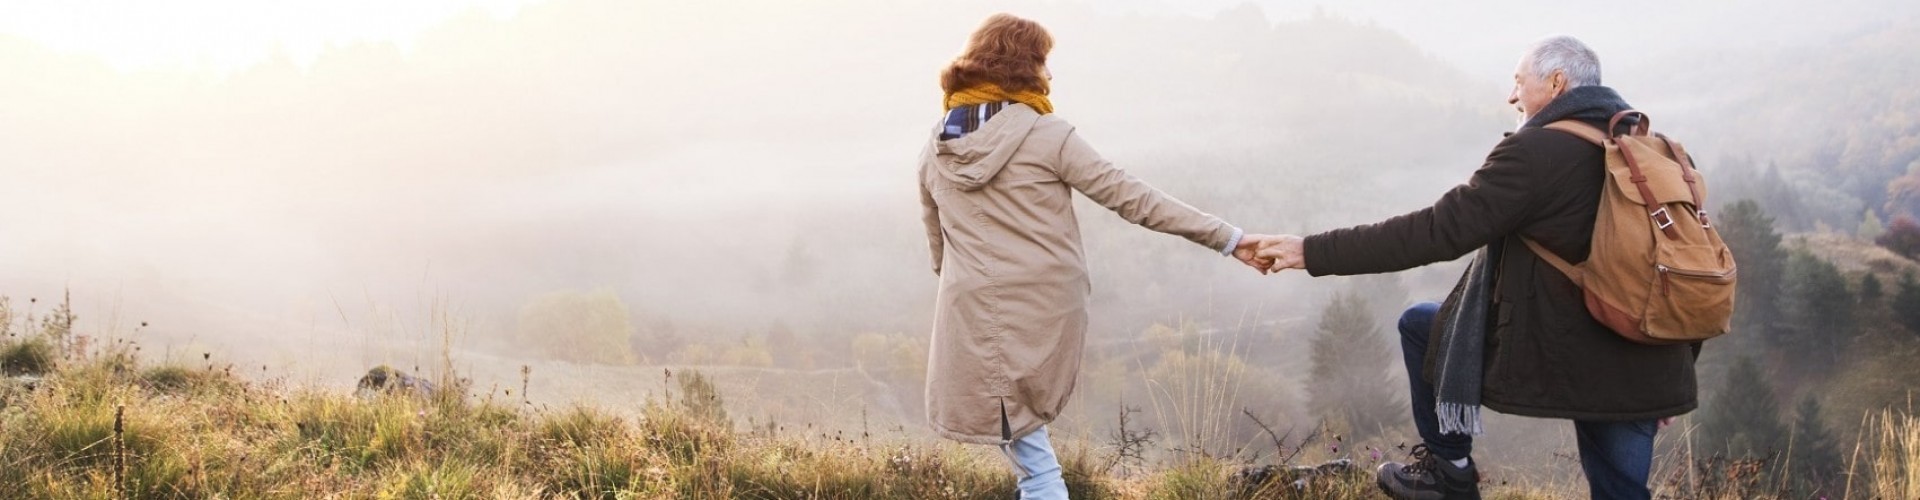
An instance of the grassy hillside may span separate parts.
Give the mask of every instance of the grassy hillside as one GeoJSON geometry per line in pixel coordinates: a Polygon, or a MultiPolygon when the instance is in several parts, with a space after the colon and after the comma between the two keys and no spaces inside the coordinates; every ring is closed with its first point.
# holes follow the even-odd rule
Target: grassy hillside
{"type": "Polygon", "coordinates": [[[1804,233],[1787,236],[1787,240],[1796,247],[1804,248],[1823,259],[1830,261],[1844,271],[1851,273],[1872,273],[1879,279],[1891,282],[1904,273],[1920,273],[1920,265],[1870,241],[1840,233],[1804,233]]]}
{"type": "MultiPolygon", "coordinates": [[[[233,365],[204,360],[192,365],[143,364],[140,345],[117,339],[88,345],[70,332],[71,311],[63,306],[47,317],[22,322],[8,314],[0,348],[0,483],[16,498],[1016,498],[1012,476],[990,447],[878,437],[799,423],[736,425],[725,414],[724,396],[698,372],[675,373],[678,389],[627,412],[591,407],[536,409],[505,392],[475,396],[454,377],[430,396],[414,391],[326,391],[239,377],[233,365]]],[[[1349,468],[1317,476],[1265,460],[1190,455],[1140,467],[1116,467],[1151,441],[1117,439],[1116,444],[1061,442],[1069,483],[1078,498],[1177,499],[1228,498],[1378,498],[1368,472],[1382,457],[1362,451],[1349,468]],[[1249,481],[1247,471],[1270,471],[1265,482],[1249,481]]],[[[1865,438],[1850,462],[1853,497],[1914,498],[1920,473],[1920,421],[1905,413],[1885,413],[1869,419],[1865,438]]],[[[1656,481],[1666,498],[1768,498],[1777,488],[1746,479],[1754,463],[1666,455],[1656,481]]],[[[1489,480],[1490,498],[1582,498],[1579,487],[1513,479],[1489,480]]],[[[1300,447],[1339,449],[1337,436],[1300,447]]]]}
{"type": "MultiPolygon", "coordinates": [[[[1017,497],[1002,458],[990,448],[931,442],[892,442],[800,425],[737,429],[709,402],[718,398],[704,382],[682,383],[680,399],[647,402],[632,416],[592,407],[534,411],[504,397],[470,398],[406,394],[348,394],[242,380],[227,366],[142,366],[132,349],[112,348],[66,361],[50,372],[10,377],[1,390],[0,484],[15,485],[8,498],[209,498],[996,498],[1017,497]]],[[[1085,446],[1065,445],[1069,481],[1083,498],[1199,498],[1220,490],[1234,466],[1224,461],[1197,460],[1143,477],[1117,478],[1099,472],[1108,457],[1085,446]]],[[[1356,496],[1371,489],[1357,470],[1321,482],[1294,497],[1356,496]]],[[[13,357],[52,355],[51,343],[37,338],[8,346],[13,357]]]]}

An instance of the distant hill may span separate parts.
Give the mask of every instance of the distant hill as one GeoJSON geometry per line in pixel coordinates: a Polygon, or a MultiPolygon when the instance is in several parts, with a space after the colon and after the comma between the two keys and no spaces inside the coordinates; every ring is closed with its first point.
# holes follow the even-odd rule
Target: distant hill
{"type": "Polygon", "coordinates": [[[1839,229],[1852,229],[1871,208],[1885,221],[1900,213],[1920,215],[1920,58],[1920,19],[1889,20],[1881,27],[1826,43],[1769,50],[1687,54],[1653,66],[1659,69],[1641,72],[1650,102],[1669,106],[1668,130],[1681,130],[1716,183],[1716,198],[1726,203],[1745,196],[1758,199],[1791,230],[1810,230],[1820,223],[1839,229]],[[1901,177],[1909,180],[1892,189],[1901,177]]]}
{"type": "Polygon", "coordinates": [[[1870,272],[1878,275],[1883,282],[1890,282],[1903,273],[1910,272],[1920,275],[1920,262],[1908,259],[1875,244],[1849,235],[1833,233],[1803,233],[1786,235],[1784,239],[1785,244],[1790,247],[1797,245],[1830,262],[1846,273],[1870,272]]]}
{"type": "MultiPolygon", "coordinates": [[[[122,74],[90,58],[0,38],[0,101],[1,161],[11,181],[0,187],[0,208],[22,213],[59,205],[63,220],[23,222],[10,236],[38,244],[8,249],[11,263],[63,259],[107,280],[119,276],[129,248],[166,263],[147,282],[192,282],[206,304],[325,302],[334,291],[414,289],[423,268],[479,311],[510,310],[531,293],[612,285],[641,310],[674,312],[681,321],[758,328],[777,320],[871,330],[919,330],[926,301],[925,250],[912,197],[914,160],[940,107],[936,75],[986,14],[1009,9],[1045,22],[1059,41],[1051,60],[1058,111],[1118,165],[1209,212],[1261,232],[1321,230],[1413,210],[1467,176],[1510,121],[1500,89],[1454,68],[1387,29],[1328,16],[1276,22],[1250,6],[1211,17],[1116,15],[1073,3],[1001,4],[842,1],[685,3],[660,1],[558,0],[528,6],[515,18],[464,15],[428,30],[407,47],[384,43],[331,46],[309,65],[279,56],[222,78],[165,68],[122,74]],[[722,229],[771,243],[746,247],[688,245],[689,239],[717,240],[722,229]],[[281,297],[250,282],[265,272],[305,287],[281,297]],[[765,306],[715,311],[744,297],[765,306]]],[[[1184,241],[1131,228],[1096,207],[1083,212],[1098,278],[1112,290],[1165,291],[1107,304],[1116,313],[1165,319],[1230,271],[1184,241]]],[[[0,276],[93,289],[85,276],[44,276],[35,265],[0,276]]]]}

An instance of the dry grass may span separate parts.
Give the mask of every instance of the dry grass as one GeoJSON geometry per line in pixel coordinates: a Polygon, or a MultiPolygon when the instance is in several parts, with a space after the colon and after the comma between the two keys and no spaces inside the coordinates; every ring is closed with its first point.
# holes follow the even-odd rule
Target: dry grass
{"type": "MultiPolygon", "coordinates": [[[[35,377],[0,377],[0,481],[6,498],[344,498],[1009,499],[1018,497],[1006,460],[990,447],[905,438],[872,441],[814,429],[791,433],[772,426],[742,431],[711,410],[690,407],[691,399],[649,401],[629,415],[588,406],[543,410],[461,396],[458,387],[430,397],[408,392],[362,396],[241,379],[222,366],[142,365],[130,344],[114,341],[85,352],[53,353],[61,361],[35,377]]],[[[1114,467],[1121,449],[1062,439],[1061,448],[1068,486],[1079,499],[1383,499],[1372,484],[1370,461],[1324,475],[1274,474],[1279,479],[1254,484],[1237,478],[1250,458],[1184,452],[1134,470],[1114,467]]],[[[1888,412],[1872,420],[1853,461],[1849,497],[1920,498],[1920,423],[1907,413],[1888,412]]],[[[1662,498],[1785,498],[1757,465],[1686,457],[1664,459],[1656,476],[1662,498]]],[[[1515,478],[1482,485],[1488,498],[1515,500],[1585,497],[1579,485],[1531,484],[1515,478]]],[[[1189,404],[1232,399],[1231,390],[1201,389],[1189,404]]],[[[0,341],[0,351],[36,336],[0,341]]],[[[1153,444],[1192,447],[1194,441],[1153,444]]],[[[1193,415],[1201,425],[1215,416],[1193,415]]]]}
{"type": "Polygon", "coordinates": [[[1866,451],[1865,467],[1870,474],[1867,483],[1857,486],[1849,484],[1849,492],[1862,492],[1860,496],[1868,496],[1876,498],[1920,498],[1920,421],[1911,414],[1886,411],[1875,417],[1869,428],[1873,435],[1871,441],[1862,445],[1873,447],[1866,451]]]}
{"type": "Polygon", "coordinates": [[[988,448],[905,442],[868,447],[844,438],[735,432],[731,424],[674,403],[648,403],[632,418],[589,407],[534,411],[453,396],[425,397],[394,393],[366,397],[242,380],[221,367],[141,366],[125,347],[79,357],[26,384],[11,378],[0,395],[0,484],[8,485],[7,498],[979,498],[1007,498],[1015,494],[1002,458],[988,448]]]}
{"type": "MultiPolygon", "coordinates": [[[[1655,471],[1655,498],[1714,500],[1782,500],[1808,498],[1832,498],[1911,499],[1920,497],[1920,420],[1908,410],[1883,410],[1867,416],[1857,443],[1847,447],[1846,469],[1838,484],[1831,484],[1819,492],[1798,491],[1794,479],[1784,472],[1793,466],[1786,458],[1790,449],[1764,457],[1697,456],[1684,451],[1662,458],[1655,471]]],[[[1544,493],[1539,498],[1552,498],[1556,495],[1544,493]]]]}
{"type": "MultiPolygon", "coordinates": [[[[86,356],[77,356],[27,386],[11,386],[0,394],[0,484],[9,485],[8,498],[642,498],[1002,499],[1018,497],[1005,459],[989,447],[905,439],[871,443],[831,433],[788,434],[773,428],[744,432],[681,401],[646,403],[631,417],[591,407],[533,410],[451,396],[425,397],[403,393],[361,396],[244,380],[222,367],[141,366],[124,343],[86,356]]],[[[1108,457],[1081,444],[1062,443],[1067,479],[1077,498],[1220,498],[1237,464],[1206,459],[1127,479],[1106,475],[1108,457]]],[[[1361,473],[1315,481],[1311,490],[1298,491],[1276,486],[1250,496],[1256,498],[1365,498],[1372,490],[1361,473]]]]}

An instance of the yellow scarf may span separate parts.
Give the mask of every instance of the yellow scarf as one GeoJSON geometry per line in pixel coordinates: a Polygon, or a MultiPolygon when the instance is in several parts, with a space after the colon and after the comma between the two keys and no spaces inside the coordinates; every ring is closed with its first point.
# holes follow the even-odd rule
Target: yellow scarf
{"type": "Polygon", "coordinates": [[[1042,115],[1049,114],[1054,110],[1045,91],[1025,91],[1011,94],[994,84],[988,83],[971,87],[946,95],[944,101],[945,110],[950,110],[956,107],[994,102],[1011,101],[1027,105],[1042,115]]]}

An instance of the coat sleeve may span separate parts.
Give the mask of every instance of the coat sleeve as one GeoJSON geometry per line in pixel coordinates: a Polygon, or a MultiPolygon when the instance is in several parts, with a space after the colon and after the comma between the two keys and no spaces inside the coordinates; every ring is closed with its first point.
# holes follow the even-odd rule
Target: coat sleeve
{"type": "Polygon", "coordinates": [[[1175,235],[1219,252],[1226,250],[1238,229],[1219,218],[1201,211],[1151,186],[1105,160],[1075,132],[1068,132],[1055,167],[1062,180],[1095,202],[1113,211],[1127,221],[1158,232],[1175,235]]]}
{"type": "Polygon", "coordinates": [[[1496,146],[1484,163],[1467,182],[1448,191],[1432,206],[1376,223],[1334,230],[1307,237],[1305,243],[1306,269],[1314,276],[1363,274],[1393,272],[1455,259],[1489,244],[1521,227],[1542,204],[1543,193],[1550,192],[1552,176],[1559,170],[1534,163],[1527,150],[1516,140],[1523,134],[1515,134],[1496,146]]]}
{"type": "Polygon", "coordinates": [[[922,218],[925,228],[931,254],[931,268],[936,276],[941,274],[944,254],[944,236],[937,204],[927,184],[926,167],[923,162],[919,184],[920,199],[923,210],[922,218]]]}

